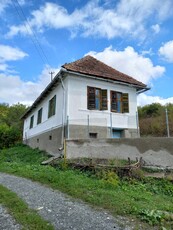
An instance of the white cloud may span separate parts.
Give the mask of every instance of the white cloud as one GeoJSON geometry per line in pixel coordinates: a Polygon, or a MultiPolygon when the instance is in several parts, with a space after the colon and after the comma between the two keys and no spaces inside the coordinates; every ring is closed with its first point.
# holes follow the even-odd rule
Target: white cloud
{"type": "Polygon", "coordinates": [[[150,50],[144,50],[140,53],[144,56],[147,55],[152,56],[154,54],[152,50],[152,48],[148,49],[150,50]]]}
{"type": "Polygon", "coordinates": [[[3,63],[0,63],[0,71],[5,71],[8,67],[8,65],[3,63]]]}
{"type": "MultiPolygon", "coordinates": [[[[0,103],[4,103],[3,102],[11,104],[15,104],[19,102],[27,105],[31,105],[33,102],[39,95],[47,85],[50,81],[50,76],[49,71],[47,66],[41,73],[37,82],[33,82],[29,81],[25,82],[26,81],[21,80],[20,76],[16,75],[10,75],[0,74],[0,103]]],[[[53,72],[57,73],[59,69],[53,69],[53,72]]]]}
{"type": "Polygon", "coordinates": [[[173,105],[173,97],[167,98],[166,99],[158,96],[149,96],[144,93],[139,95],[138,96],[137,98],[138,106],[143,106],[149,104],[155,103],[159,103],[163,105],[165,105],[169,103],[172,103],[173,105]]]}
{"type": "Polygon", "coordinates": [[[160,32],[160,26],[157,24],[151,26],[152,29],[156,34],[160,32]]]}
{"type": "Polygon", "coordinates": [[[20,5],[26,5],[24,4],[29,3],[25,0],[18,0],[18,1],[20,5]]]}
{"type": "Polygon", "coordinates": [[[22,59],[27,56],[29,56],[24,52],[22,51],[18,48],[14,48],[10,46],[4,45],[0,45],[0,62],[11,61],[15,61],[21,59],[22,59]]]}
{"type": "Polygon", "coordinates": [[[151,59],[145,57],[136,52],[133,48],[129,46],[122,51],[117,51],[116,49],[112,49],[112,47],[105,48],[102,52],[96,52],[92,51],[87,54],[89,54],[95,57],[105,63],[120,71],[129,75],[146,84],[150,84],[152,80],[162,76],[165,71],[165,68],[161,66],[157,65],[158,66],[154,66],[151,60],[151,59]]]}
{"type": "Polygon", "coordinates": [[[2,45],[0,43],[0,72],[14,72],[14,70],[12,70],[8,64],[9,61],[15,61],[20,60],[29,55],[18,48],[10,47],[12,46],[2,45]]]}
{"type": "MultiPolygon", "coordinates": [[[[70,30],[73,36],[80,32],[84,36],[99,36],[103,37],[112,38],[119,36],[123,36],[127,34],[133,37],[145,38],[147,34],[146,28],[149,24],[157,33],[160,28],[158,22],[165,20],[171,15],[172,11],[173,4],[172,0],[165,0],[163,5],[162,1],[154,0],[145,0],[145,2],[137,0],[122,0],[115,4],[115,3],[99,5],[101,1],[95,0],[89,1],[86,5],[79,9],[75,9],[71,14],[63,7],[55,3],[47,2],[37,10],[31,12],[31,16],[28,21],[30,26],[33,30],[36,29],[40,32],[44,31],[47,27],[49,29],[51,28],[56,29],[65,28],[70,30]],[[151,18],[158,23],[154,25],[150,25],[150,17],[151,18]]],[[[27,34],[32,31],[27,31],[24,25],[13,25],[7,35],[12,36],[19,34],[27,34]]]]}
{"type": "Polygon", "coordinates": [[[0,1],[0,14],[4,12],[5,8],[9,6],[7,5],[9,5],[11,1],[9,0],[4,0],[0,1]]]}
{"type": "MultiPolygon", "coordinates": [[[[2,14],[7,7],[11,5],[9,4],[12,4],[12,1],[10,0],[0,0],[0,14],[2,14]]],[[[18,0],[19,4],[21,5],[25,5],[26,4],[26,0],[18,0]]],[[[14,2],[13,4],[15,4],[14,2]]]]}
{"type": "Polygon", "coordinates": [[[169,62],[173,63],[173,40],[171,41],[170,41],[166,43],[161,47],[160,46],[159,53],[159,54],[169,62]]]}

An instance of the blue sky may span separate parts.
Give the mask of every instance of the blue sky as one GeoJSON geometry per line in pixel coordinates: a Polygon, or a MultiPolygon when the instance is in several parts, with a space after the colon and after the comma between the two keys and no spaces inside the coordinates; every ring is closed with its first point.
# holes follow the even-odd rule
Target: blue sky
{"type": "Polygon", "coordinates": [[[42,0],[37,1],[31,0],[0,0],[0,103],[4,103],[14,104],[18,102],[29,105],[34,101],[50,81],[50,71],[57,73],[61,66],[66,63],[79,59],[88,54],[89,54],[118,70],[131,76],[141,81],[151,87],[151,90],[138,96],[138,105],[143,105],[158,102],[162,104],[173,103],[173,26],[173,0],[167,0],[91,0],[93,1],[71,0],[66,1],[60,0],[52,0],[48,1],[42,0]]]}

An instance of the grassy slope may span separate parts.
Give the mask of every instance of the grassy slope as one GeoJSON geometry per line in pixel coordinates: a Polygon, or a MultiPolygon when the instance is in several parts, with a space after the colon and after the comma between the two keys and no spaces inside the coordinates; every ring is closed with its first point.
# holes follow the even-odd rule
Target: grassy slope
{"type": "Polygon", "coordinates": [[[96,206],[105,208],[111,211],[111,214],[128,215],[145,219],[152,224],[157,224],[170,227],[173,227],[172,221],[168,220],[164,221],[163,211],[173,212],[173,185],[167,181],[150,180],[141,182],[133,180],[129,182],[125,181],[120,181],[119,185],[114,185],[103,180],[100,180],[94,177],[88,176],[87,174],[72,170],[69,169],[65,170],[56,169],[50,166],[43,166],[39,164],[46,159],[43,152],[37,150],[33,150],[25,146],[20,146],[5,150],[0,151],[0,171],[16,174],[42,183],[47,184],[53,188],[63,191],[74,197],[79,198],[96,206]]]}

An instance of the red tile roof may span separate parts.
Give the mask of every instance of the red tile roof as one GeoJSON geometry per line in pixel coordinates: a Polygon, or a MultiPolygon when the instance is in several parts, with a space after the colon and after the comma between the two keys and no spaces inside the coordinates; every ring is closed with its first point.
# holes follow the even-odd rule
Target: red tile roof
{"type": "Polygon", "coordinates": [[[69,71],[75,72],[87,75],[95,76],[99,78],[102,78],[116,81],[130,84],[135,85],[138,87],[142,88],[146,88],[147,86],[141,82],[121,72],[120,72],[89,55],[76,61],[66,64],[65,63],[62,67],[69,71]]]}

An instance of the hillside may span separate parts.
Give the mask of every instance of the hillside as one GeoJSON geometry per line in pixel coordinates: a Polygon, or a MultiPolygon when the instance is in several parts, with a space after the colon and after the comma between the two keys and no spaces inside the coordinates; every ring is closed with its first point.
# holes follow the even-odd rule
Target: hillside
{"type": "Polygon", "coordinates": [[[162,104],[156,103],[152,103],[154,104],[144,106],[138,108],[139,121],[140,133],[141,137],[148,136],[160,137],[164,137],[168,136],[168,125],[169,127],[169,135],[172,136],[173,136],[173,104],[168,104],[165,106],[160,105],[162,104]],[[168,122],[167,124],[166,120],[167,118],[168,122]],[[167,109],[167,113],[166,112],[167,109]]]}

